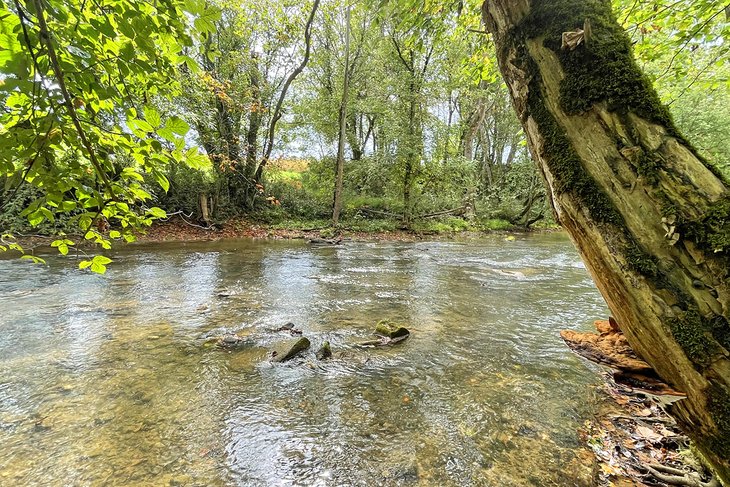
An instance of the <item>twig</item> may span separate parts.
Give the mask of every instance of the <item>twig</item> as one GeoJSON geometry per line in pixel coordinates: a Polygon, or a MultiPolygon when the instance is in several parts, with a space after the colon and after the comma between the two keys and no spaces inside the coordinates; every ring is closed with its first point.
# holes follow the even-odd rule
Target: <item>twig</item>
{"type": "Polygon", "coordinates": [[[671,418],[665,419],[658,417],[636,417],[624,415],[611,415],[608,419],[617,420],[623,419],[633,421],[641,421],[653,423],[659,423],[664,424],[671,425],[675,422],[671,418]]]}
{"type": "Polygon", "coordinates": [[[180,219],[185,223],[193,227],[199,228],[207,231],[214,230],[215,230],[214,226],[207,226],[207,227],[199,225],[189,222],[184,218],[180,215],[180,219]]]}
{"type": "Polygon", "coordinates": [[[676,50],[665,69],[657,78],[657,80],[662,79],[669,71],[674,62],[679,54],[700,31],[716,17],[724,12],[725,10],[730,4],[728,4],[720,10],[715,13],[711,16],[696,29],[692,33],[682,45],[678,50],[676,50]]]}
{"type": "Polygon", "coordinates": [[[172,216],[181,215],[185,216],[187,218],[191,218],[193,214],[191,211],[191,213],[186,215],[183,210],[181,210],[171,213],[167,213],[167,217],[159,219],[162,221],[168,221],[172,216]]]}
{"type": "Polygon", "coordinates": [[[58,85],[61,90],[65,103],[71,119],[77,131],[79,137],[89,156],[90,161],[110,193],[111,199],[116,200],[114,190],[109,179],[97,158],[96,153],[85,133],[82,127],[77,113],[65,83],[65,78],[56,54],[55,48],[51,40],[51,36],[45,19],[44,8],[42,0],[33,0],[39,27],[39,36],[41,40],[45,45],[48,51],[49,60],[56,78],[58,85]]]}
{"type": "Polygon", "coordinates": [[[365,207],[361,207],[358,211],[361,211],[367,213],[371,213],[373,214],[387,216],[395,218],[401,218],[402,215],[397,214],[383,211],[375,210],[365,207]]]}
{"type": "Polygon", "coordinates": [[[429,218],[447,215],[452,214],[456,215],[461,214],[467,209],[463,206],[454,209],[445,210],[428,214],[424,214],[412,217],[415,219],[424,218],[429,218]]]}

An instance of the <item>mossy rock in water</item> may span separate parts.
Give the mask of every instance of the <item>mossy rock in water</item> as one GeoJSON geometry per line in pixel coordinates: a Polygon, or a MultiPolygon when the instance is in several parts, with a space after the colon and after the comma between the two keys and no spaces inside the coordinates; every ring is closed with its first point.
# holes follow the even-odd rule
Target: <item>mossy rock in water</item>
{"type": "Polygon", "coordinates": [[[302,337],[297,340],[284,342],[276,347],[271,356],[271,361],[278,363],[288,361],[308,349],[311,345],[309,340],[305,337],[302,337]]]}
{"type": "Polygon", "coordinates": [[[229,333],[220,336],[214,336],[207,339],[204,343],[204,347],[216,346],[224,348],[235,348],[250,344],[244,337],[234,333],[229,333]]]}
{"type": "Polygon", "coordinates": [[[388,320],[381,320],[376,324],[375,334],[389,338],[392,340],[399,338],[404,339],[402,338],[408,337],[410,333],[409,330],[399,324],[392,322],[388,320]]]}
{"type": "Polygon", "coordinates": [[[332,357],[332,353],[329,341],[325,341],[316,353],[316,358],[319,360],[324,360],[329,358],[332,357]]]}

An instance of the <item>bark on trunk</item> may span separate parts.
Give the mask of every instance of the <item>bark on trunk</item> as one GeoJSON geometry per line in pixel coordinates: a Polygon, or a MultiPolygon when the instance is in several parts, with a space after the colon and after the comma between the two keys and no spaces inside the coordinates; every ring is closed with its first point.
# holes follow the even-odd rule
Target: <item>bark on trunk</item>
{"type": "Polygon", "coordinates": [[[495,40],[501,70],[511,92],[514,107],[527,134],[531,152],[546,182],[556,217],[571,236],[601,292],[634,350],[675,388],[687,394],[687,398],[673,404],[669,410],[707,458],[726,486],[730,481],[730,255],[730,185],[702,159],[676,129],[668,112],[633,60],[628,38],[614,19],[608,0],[487,0],[483,5],[484,21],[495,40]],[[563,32],[583,37],[577,47],[562,47],[563,32]]]}
{"type": "Polygon", "coordinates": [[[350,7],[348,6],[346,10],[346,24],[343,74],[343,90],[340,107],[339,116],[339,132],[337,158],[336,162],[332,222],[335,227],[338,225],[343,203],[342,201],[344,170],[344,156],[346,137],[346,123],[349,85],[349,81],[351,73],[349,56],[350,36],[350,7]]]}
{"type": "Polygon", "coordinates": [[[256,182],[254,179],[257,168],[259,144],[259,134],[263,120],[263,108],[261,96],[261,86],[262,82],[256,53],[251,53],[251,60],[252,65],[249,70],[249,75],[252,97],[248,128],[246,134],[245,193],[245,203],[248,209],[252,208],[257,190],[255,186],[256,182]]]}
{"type": "Polygon", "coordinates": [[[482,96],[477,100],[475,109],[470,115],[467,121],[467,123],[462,134],[461,147],[462,145],[462,154],[467,161],[470,161],[474,159],[474,140],[478,132],[483,125],[487,114],[487,108],[486,101],[482,96]]]}

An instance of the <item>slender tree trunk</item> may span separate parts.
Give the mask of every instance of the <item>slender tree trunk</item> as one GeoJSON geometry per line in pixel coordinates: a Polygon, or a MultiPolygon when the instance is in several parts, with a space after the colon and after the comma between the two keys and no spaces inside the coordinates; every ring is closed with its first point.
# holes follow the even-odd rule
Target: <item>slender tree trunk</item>
{"type": "Polygon", "coordinates": [[[448,99],[448,113],[446,129],[445,131],[443,145],[443,151],[442,164],[445,166],[448,162],[450,153],[450,143],[453,119],[453,116],[456,110],[456,105],[453,98],[453,90],[450,89],[448,99]]]}
{"type": "Polygon", "coordinates": [[[252,52],[252,66],[249,70],[249,74],[252,98],[248,129],[246,133],[246,174],[248,178],[253,178],[257,168],[258,146],[258,139],[262,121],[262,113],[263,109],[261,95],[261,76],[258,65],[257,55],[252,52]]]}
{"type": "Polygon", "coordinates": [[[699,157],[690,144],[676,130],[668,112],[634,62],[628,38],[616,22],[608,0],[490,0],[483,3],[484,23],[494,36],[500,67],[511,93],[513,105],[528,136],[530,150],[545,179],[556,217],[573,239],[597,285],[634,350],[652,366],[665,381],[688,396],[668,408],[727,485],[730,480],[730,192],[728,183],[699,157]],[[583,40],[579,45],[562,47],[563,32],[573,32],[583,40]]]}
{"type": "Polygon", "coordinates": [[[348,117],[348,121],[346,124],[347,141],[350,147],[352,154],[352,160],[357,161],[361,160],[363,154],[362,145],[358,134],[361,134],[362,128],[362,122],[361,120],[362,116],[354,112],[348,117]],[[357,121],[359,117],[361,121],[357,121]]]}
{"type": "Polygon", "coordinates": [[[408,129],[407,146],[405,153],[405,161],[403,185],[403,222],[404,226],[409,227],[412,219],[411,202],[411,192],[415,162],[417,158],[420,158],[420,152],[417,148],[420,141],[417,140],[417,130],[416,126],[418,122],[416,119],[418,109],[417,102],[416,83],[413,79],[410,84],[409,95],[408,129]]]}
{"type": "Polygon", "coordinates": [[[259,135],[262,124],[262,117],[263,109],[261,95],[261,74],[259,70],[257,55],[252,52],[251,59],[252,65],[249,71],[249,75],[252,97],[251,106],[246,134],[246,146],[245,177],[245,204],[250,209],[253,205],[257,191],[256,184],[255,175],[257,167],[259,144],[259,135]]]}
{"type": "Polygon", "coordinates": [[[349,58],[350,34],[350,6],[348,5],[346,9],[345,43],[344,52],[343,83],[343,90],[340,107],[339,116],[339,132],[337,158],[335,172],[335,180],[332,222],[334,227],[338,226],[342,205],[343,179],[344,173],[344,154],[346,139],[347,109],[349,85],[349,80],[351,72],[349,58]]]}
{"type": "Polygon", "coordinates": [[[474,160],[474,140],[478,132],[483,125],[487,114],[487,107],[485,98],[481,96],[476,101],[476,105],[473,111],[468,118],[466,126],[463,131],[461,140],[462,154],[465,159],[469,161],[474,160]]]}

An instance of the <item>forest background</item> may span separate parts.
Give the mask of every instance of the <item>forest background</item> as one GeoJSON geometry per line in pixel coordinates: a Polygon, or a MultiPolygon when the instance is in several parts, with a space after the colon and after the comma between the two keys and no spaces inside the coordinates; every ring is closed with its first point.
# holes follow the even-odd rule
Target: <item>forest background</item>
{"type": "MultiPolygon", "coordinates": [[[[544,227],[554,225],[544,189],[498,71],[492,44],[481,23],[480,2],[469,0],[451,2],[293,1],[214,2],[170,1],[154,5],[123,1],[110,6],[89,2],[0,2],[0,99],[4,108],[0,116],[0,230],[6,234],[63,234],[53,245],[64,251],[81,237],[107,247],[116,239],[134,240],[137,230],[175,214],[188,224],[217,229],[242,216],[277,228],[382,231],[398,229],[437,232],[544,227]]],[[[678,126],[712,164],[730,176],[730,23],[730,6],[707,1],[614,0],[616,15],[631,37],[637,61],[670,108],[678,126]]]]}

